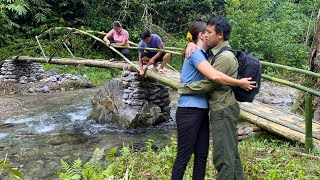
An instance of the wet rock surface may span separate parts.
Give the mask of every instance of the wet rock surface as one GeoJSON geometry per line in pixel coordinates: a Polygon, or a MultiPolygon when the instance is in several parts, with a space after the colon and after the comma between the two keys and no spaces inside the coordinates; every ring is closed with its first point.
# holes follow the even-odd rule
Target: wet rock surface
{"type": "Polygon", "coordinates": [[[274,107],[275,108],[282,110],[282,111],[291,112],[291,108],[298,95],[298,91],[297,89],[286,86],[268,81],[262,81],[261,85],[260,92],[256,95],[255,100],[263,103],[264,104],[270,105],[274,107]]]}
{"type": "Polygon", "coordinates": [[[135,128],[139,127],[152,126],[168,120],[170,119],[170,99],[169,88],[155,81],[148,79],[144,79],[143,82],[138,73],[127,70],[123,72],[122,77],[112,79],[95,94],[92,100],[92,105],[93,109],[90,118],[95,120],[100,123],[114,123],[123,128],[135,128]]]}

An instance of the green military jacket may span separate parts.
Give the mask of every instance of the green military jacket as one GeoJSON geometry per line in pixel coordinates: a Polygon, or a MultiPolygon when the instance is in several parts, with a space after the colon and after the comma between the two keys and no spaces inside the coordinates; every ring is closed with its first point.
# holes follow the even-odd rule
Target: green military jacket
{"type": "MultiPolygon", "coordinates": [[[[230,87],[218,84],[218,83],[209,80],[205,78],[205,79],[187,84],[182,84],[178,86],[178,94],[189,94],[208,93],[209,97],[209,102],[210,110],[213,111],[222,109],[232,105],[237,102],[234,96],[234,94],[230,87]]],[[[234,54],[230,51],[223,51],[216,59],[213,65],[214,68],[219,71],[224,73],[229,76],[236,78],[238,71],[238,63],[236,58],[234,54]]],[[[224,46],[229,45],[229,41],[226,41],[212,49],[213,55],[208,58],[209,64],[214,55],[218,53],[224,46]]]]}

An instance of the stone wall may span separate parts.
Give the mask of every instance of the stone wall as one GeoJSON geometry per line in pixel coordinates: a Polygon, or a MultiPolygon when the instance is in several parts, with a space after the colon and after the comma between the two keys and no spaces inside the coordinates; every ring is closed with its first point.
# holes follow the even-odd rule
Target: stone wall
{"type": "Polygon", "coordinates": [[[43,78],[44,76],[44,71],[40,63],[36,62],[27,62],[13,61],[8,59],[6,60],[5,60],[1,67],[0,76],[0,80],[5,81],[17,82],[22,83],[34,82],[39,80],[43,78]]]}
{"type": "Polygon", "coordinates": [[[92,99],[92,112],[89,118],[93,119],[100,123],[116,123],[119,127],[126,128],[134,128],[146,126],[151,126],[170,119],[170,106],[169,87],[163,85],[156,81],[145,78],[143,81],[137,72],[132,72],[128,70],[125,70],[120,78],[115,78],[111,80],[104,86],[99,89],[92,99]]]}
{"type": "Polygon", "coordinates": [[[160,107],[162,115],[163,114],[168,120],[170,117],[170,113],[171,107],[169,106],[170,102],[169,91],[169,87],[162,84],[156,81],[149,79],[145,78],[143,82],[142,80],[137,72],[130,72],[129,70],[125,70],[123,73],[122,78],[124,91],[123,96],[123,102],[127,105],[135,106],[139,106],[141,107],[147,102],[152,103],[160,107]]]}

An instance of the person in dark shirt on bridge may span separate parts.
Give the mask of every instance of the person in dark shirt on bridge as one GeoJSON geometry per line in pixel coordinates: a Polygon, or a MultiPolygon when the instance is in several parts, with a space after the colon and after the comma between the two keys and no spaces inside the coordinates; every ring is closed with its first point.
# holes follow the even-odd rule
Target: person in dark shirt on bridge
{"type": "MultiPolygon", "coordinates": [[[[153,64],[153,70],[157,70],[157,63],[161,61],[161,64],[159,68],[159,72],[162,73],[165,71],[163,69],[165,65],[171,58],[171,54],[169,53],[165,53],[158,51],[147,50],[147,51],[142,50],[138,50],[138,58],[140,69],[140,75],[142,76],[144,75],[143,64],[146,63],[150,65],[153,64]]],[[[164,46],[162,40],[159,35],[155,34],[150,34],[150,30],[146,30],[140,33],[141,40],[138,46],[140,47],[149,48],[153,48],[164,49],[164,46]]]]}

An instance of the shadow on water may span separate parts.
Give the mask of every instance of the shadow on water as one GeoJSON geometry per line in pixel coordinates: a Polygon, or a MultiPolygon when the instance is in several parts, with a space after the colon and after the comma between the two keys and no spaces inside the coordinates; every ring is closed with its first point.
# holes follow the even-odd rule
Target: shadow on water
{"type": "MultiPolygon", "coordinates": [[[[16,97],[23,101],[27,102],[13,111],[7,112],[0,116],[0,159],[8,155],[8,160],[11,164],[20,168],[23,172],[27,179],[57,179],[55,172],[60,166],[60,159],[70,162],[79,158],[84,161],[90,159],[95,148],[102,148],[107,151],[113,147],[118,146],[136,144],[143,144],[149,139],[153,139],[160,146],[170,143],[170,138],[175,135],[175,122],[172,120],[154,127],[123,130],[112,124],[101,125],[87,119],[91,111],[91,97],[97,89],[81,89],[83,90],[72,91],[55,94],[24,96],[16,97]]],[[[171,114],[173,118],[174,113],[171,114]]]]}

